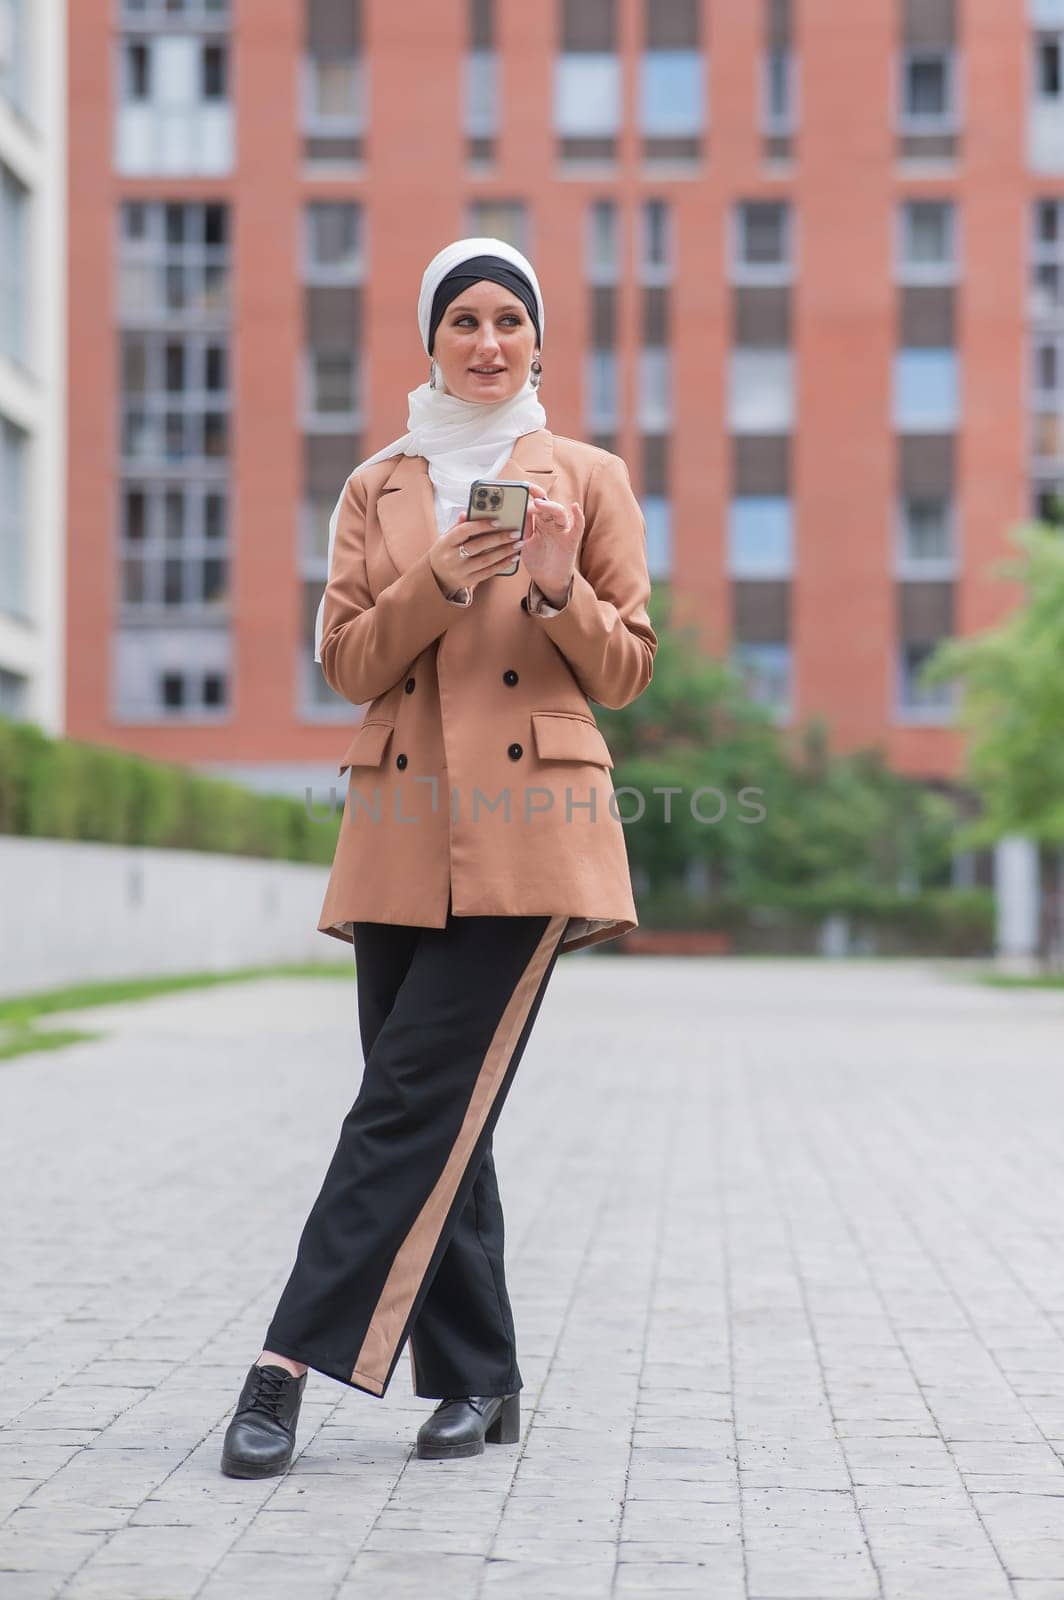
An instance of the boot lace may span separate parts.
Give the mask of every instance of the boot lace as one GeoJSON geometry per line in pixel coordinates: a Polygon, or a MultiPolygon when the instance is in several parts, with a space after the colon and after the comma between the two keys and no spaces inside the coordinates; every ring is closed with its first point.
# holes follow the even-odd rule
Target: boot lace
{"type": "Polygon", "coordinates": [[[270,1370],[262,1366],[257,1366],[254,1385],[245,1409],[262,1411],[276,1420],[280,1420],[279,1411],[288,1387],[287,1377],[279,1372],[270,1370]]]}

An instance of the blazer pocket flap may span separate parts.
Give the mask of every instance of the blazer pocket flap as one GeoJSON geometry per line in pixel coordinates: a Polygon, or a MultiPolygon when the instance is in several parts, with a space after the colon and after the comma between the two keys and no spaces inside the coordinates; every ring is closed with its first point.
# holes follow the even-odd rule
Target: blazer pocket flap
{"type": "Polygon", "coordinates": [[[352,766],[379,766],[383,760],[385,750],[394,725],[386,721],[369,721],[361,724],[352,738],[343,756],[339,770],[340,774],[352,766]]]}
{"type": "Polygon", "coordinates": [[[556,759],[601,765],[608,768],[613,768],[613,761],[605,738],[592,720],[576,714],[541,712],[530,715],[537,754],[542,759],[556,759]]]}

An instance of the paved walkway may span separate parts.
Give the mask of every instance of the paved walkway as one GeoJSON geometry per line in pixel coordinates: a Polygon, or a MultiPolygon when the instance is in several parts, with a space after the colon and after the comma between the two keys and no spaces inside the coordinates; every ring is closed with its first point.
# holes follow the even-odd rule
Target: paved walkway
{"type": "Polygon", "coordinates": [[[0,1277],[0,1593],[4,1600],[306,1600],[697,1595],[722,1600],[1063,1600],[1064,1568],[1064,994],[975,989],[947,970],[904,964],[671,960],[563,957],[495,1135],[525,1389],[521,1443],[461,1462],[418,1462],[411,1441],[432,1403],[412,1396],[405,1354],[383,1402],[310,1375],[292,1472],[258,1484],[223,1478],[217,1460],[227,1418],[276,1298],[358,1076],[353,981],[282,980],[195,992],[91,1014],[109,1038],[0,1066],[0,1202],[5,1220],[0,1277]]]}

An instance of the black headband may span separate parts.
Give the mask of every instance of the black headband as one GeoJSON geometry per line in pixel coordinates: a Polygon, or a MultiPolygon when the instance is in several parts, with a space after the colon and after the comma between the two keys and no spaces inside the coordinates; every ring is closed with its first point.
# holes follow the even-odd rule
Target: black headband
{"type": "Polygon", "coordinates": [[[467,259],[447,273],[440,282],[434,294],[429,325],[428,350],[432,354],[436,330],[448,305],[473,284],[486,280],[495,282],[512,292],[525,305],[536,331],[537,343],[542,342],[535,291],[524,273],[497,255],[486,254],[467,259]]]}

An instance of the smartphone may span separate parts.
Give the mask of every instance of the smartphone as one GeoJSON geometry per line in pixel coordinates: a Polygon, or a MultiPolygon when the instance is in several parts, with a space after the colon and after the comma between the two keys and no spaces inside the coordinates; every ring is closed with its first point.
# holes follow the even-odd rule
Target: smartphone
{"type": "MultiPolygon", "coordinates": [[[[466,520],[499,519],[499,530],[523,529],[531,486],[527,481],[513,480],[478,480],[471,484],[466,520]]],[[[518,552],[511,567],[499,570],[494,576],[515,575],[520,568],[520,556],[518,552]]]]}

